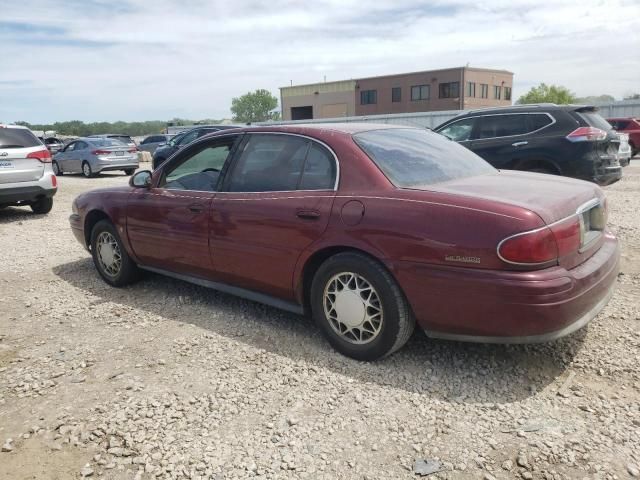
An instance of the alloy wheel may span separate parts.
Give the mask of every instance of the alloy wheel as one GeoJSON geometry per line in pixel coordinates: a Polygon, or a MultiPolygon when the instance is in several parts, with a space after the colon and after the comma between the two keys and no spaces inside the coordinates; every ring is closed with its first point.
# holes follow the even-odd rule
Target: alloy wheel
{"type": "Polygon", "coordinates": [[[362,276],[352,272],[342,272],[330,278],[325,287],[323,298],[324,313],[332,329],[346,341],[353,344],[367,344],[374,340],[380,333],[383,323],[383,311],[380,298],[374,287],[362,276]]]}

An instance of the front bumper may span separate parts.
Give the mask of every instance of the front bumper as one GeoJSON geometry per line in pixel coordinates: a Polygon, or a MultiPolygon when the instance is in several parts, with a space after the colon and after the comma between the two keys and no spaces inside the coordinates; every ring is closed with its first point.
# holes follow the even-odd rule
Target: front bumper
{"type": "Polygon", "coordinates": [[[487,271],[458,268],[440,268],[414,263],[394,266],[395,274],[411,305],[419,325],[432,337],[456,340],[492,343],[532,343],[549,341],[570,334],[587,324],[603,309],[613,292],[619,268],[620,249],[617,240],[607,233],[602,247],[584,263],[570,270],[558,267],[529,272],[487,271]]]}
{"type": "Polygon", "coordinates": [[[618,166],[605,167],[598,170],[593,179],[598,185],[603,186],[609,185],[616,182],[622,178],[622,166],[618,165],[618,166]]]}
{"type": "Polygon", "coordinates": [[[75,214],[70,215],[69,220],[72,231],[76,239],[84,248],[88,250],[87,243],[84,234],[84,230],[83,226],[82,219],[79,214],[73,213],[75,214]]]}

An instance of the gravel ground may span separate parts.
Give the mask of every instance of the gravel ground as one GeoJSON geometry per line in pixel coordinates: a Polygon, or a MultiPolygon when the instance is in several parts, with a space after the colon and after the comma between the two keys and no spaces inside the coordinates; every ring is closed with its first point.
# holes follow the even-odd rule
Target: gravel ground
{"type": "Polygon", "coordinates": [[[611,211],[610,222],[623,244],[623,262],[617,292],[607,307],[588,328],[553,344],[533,346],[476,345],[430,340],[418,332],[403,350],[384,360],[366,365],[335,354],[308,319],[171,279],[150,275],[132,287],[114,290],[99,279],[88,254],[75,242],[68,225],[71,200],[80,192],[97,187],[126,184],[127,177],[111,173],[92,179],[64,175],[50,215],[34,216],[28,209],[10,208],[0,214],[0,479],[101,477],[111,479],[150,478],[255,478],[366,479],[415,478],[414,463],[417,459],[439,460],[444,470],[428,478],[467,479],[622,479],[640,476],[640,450],[640,162],[634,161],[621,181],[606,189],[611,211]]]}

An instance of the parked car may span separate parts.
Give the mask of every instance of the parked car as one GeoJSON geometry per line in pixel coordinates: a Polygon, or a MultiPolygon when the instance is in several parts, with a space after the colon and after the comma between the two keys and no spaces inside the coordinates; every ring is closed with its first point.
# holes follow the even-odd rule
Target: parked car
{"type": "Polygon", "coordinates": [[[52,155],[58,152],[64,146],[63,142],[59,139],[54,137],[47,137],[49,138],[44,138],[43,142],[46,147],[52,155]]]}
{"type": "Polygon", "coordinates": [[[640,153],[640,120],[636,118],[608,118],[607,120],[616,131],[627,134],[629,137],[629,142],[632,152],[632,157],[640,153]]]}
{"type": "Polygon", "coordinates": [[[87,138],[107,138],[120,141],[122,143],[130,147],[138,148],[134,140],[130,136],[121,134],[101,134],[99,135],[91,135],[87,138]]]}
{"type": "Polygon", "coordinates": [[[632,151],[631,147],[629,143],[629,135],[625,133],[618,133],[620,144],[618,155],[620,165],[624,167],[629,165],[632,155],[632,151]]]}
{"type": "Polygon", "coordinates": [[[172,155],[179,150],[193,141],[207,134],[221,130],[237,128],[237,126],[231,125],[212,125],[194,128],[177,135],[165,145],[157,148],[153,156],[152,163],[152,168],[155,169],[172,155]]]}
{"type": "Polygon", "coordinates": [[[595,182],[601,185],[613,184],[622,177],[622,169],[618,161],[619,138],[608,123],[597,112],[596,107],[568,105],[538,104],[484,109],[466,112],[438,126],[435,130],[465,146],[497,168],[531,171],[572,177],[595,182]]]}
{"type": "Polygon", "coordinates": [[[379,358],[398,350],[412,334],[415,322],[432,337],[485,342],[519,343],[548,341],[568,334],[587,324],[606,304],[616,281],[619,259],[618,240],[606,229],[607,205],[602,189],[591,183],[528,172],[499,171],[468,150],[433,132],[407,127],[356,123],[254,127],[207,135],[188,145],[153,172],[141,170],[130,179],[130,186],[86,192],[75,199],[70,223],[77,240],[91,252],[97,271],[108,284],[118,287],[132,283],[144,269],[231,293],[297,313],[311,313],[331,344],[341,353],[364,361],[379,358]]]}
{"type": "Polygon", "coordinates": [[[158,147],[164,145],[172,139],[175,135],[161,134],[156,135],[151,135],[147,137],[139,144],[138,149],[141,151],[146,151],[153,155],[153,154],[158,147]]]}
{"type": "Polygon", "coordinates": [[[51,153],[27,127],[21,126],[0,124],[0,207],[29,205],[34,213],[45,214],[51,210],[53,205],[53,197],[57,191],[57,181],[51,166],[51,153]]]}
{"type": "Polygon", "coordinates": [[[81,173],[87,178],[96,176],[99,172],[121,170],[127,175],[132,175],[139,166],[139,162],[136,148],[124,144],[116,139],[100,137],[85,137],[73,141],[56,154],[53,158],[53,171],[58,177],[64,173],[81,173]]]}

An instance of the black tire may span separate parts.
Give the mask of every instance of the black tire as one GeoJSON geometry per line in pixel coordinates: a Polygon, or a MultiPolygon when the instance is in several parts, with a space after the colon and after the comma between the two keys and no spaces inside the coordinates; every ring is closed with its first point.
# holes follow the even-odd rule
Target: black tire
{"type": "MultiPolygon", "coordinates": [[[[367,256],[356,252],[344,252],[331,257],[322,264],[314,276],[311,288],[311,308],[314,319],[331,345],[342,354],[355,359],[365,361],[372,361],[389,355],[401,348],[409,339],[415,327],[415,321],[409,305],[398,284],[382,264],[367,256]],[[324,297],[325,292],[336,277],[343,272],[353,273],[372,286],[378,296],[382,319],[379,331],[368,343],[356,344],[346,339],[347,335],[337,333],[325,312],[324,297]]],[[[359,293],[362,300],[364,293],[359,293]]],[[[365,312],[369,307],[363,307],[365,312]]]]}
{"type": "Polygon", "coordinates": [[[125,175],[130,176],[135,172],[135,168],[129,168],[124,170],[125,175]]]}
{"type": "Polygon", "coordinates": [[[58,164],[55,160],[53,161],[52,162],[52,167],[53,171],[56,176],[62,176],[63,174],[63,173],[58,164]]]}
{"type": "Polygon", "coordinates": [[[29,205],[35,214],[46,214],[50,212],[52,208],[53,204],[53,197],[42,197],[29,205]]]}
{"type": "Polygon", "coordinates": [[[94,225],[91,234],[91,251],[95,267],[103,279],[109,284],[115,287],[121,287],[132,283],[139,279],[140,275],[140,270],[129,256],[115,228],[111,222],[107,220],[101,220],[94,225]],[[104,233],[110,235],[116,242],[120,259],[120,265],[117,272],[108,272],[99,257],[98,238],[104,233]]]}
{"type": "Polygon", "coordinates": [[[90,178],[95,177],[95,173],[92,170],[90,165],[87,161],[83,161],[82,164],[82,171],[83,175],[87,178],[90,178]]]}

